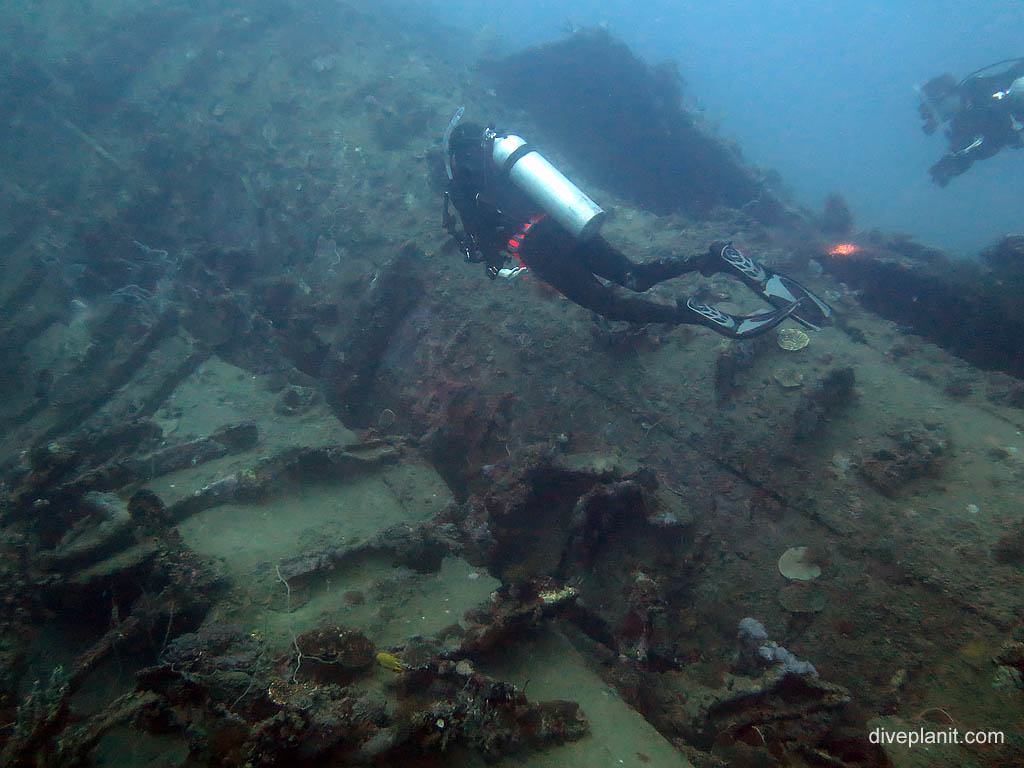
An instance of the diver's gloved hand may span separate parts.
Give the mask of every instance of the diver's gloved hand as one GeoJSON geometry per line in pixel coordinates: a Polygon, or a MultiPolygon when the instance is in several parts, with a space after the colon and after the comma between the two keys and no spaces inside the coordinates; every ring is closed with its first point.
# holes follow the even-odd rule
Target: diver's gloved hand
{"type": "Polygon", "coordinates": [[[800,308],[800,300],[785,307],[745,316],[736,316],[725,313],[712,306],[698,302],[691,297],[680,310],[688,312],[690,316],[686,322],[705,325],[723,336],[735,339],[746,339],[756,337],[772,329],[789,316],[794,315],[800,308]]]}
{"type": "Polygon", "coordinates": [[[823,325],[830,324],[833,310],[826,302],[792,279],[772,271],[755,262],[744,255],[730,243],[716,242],[709,247],[710,254],[718,257],[720,263],[726,266],[749,287],[769,301],[775,307],[783,309],[795,303],[801,305],[791,313],[793,318],[810,329],[817,330],[823,325]]]}

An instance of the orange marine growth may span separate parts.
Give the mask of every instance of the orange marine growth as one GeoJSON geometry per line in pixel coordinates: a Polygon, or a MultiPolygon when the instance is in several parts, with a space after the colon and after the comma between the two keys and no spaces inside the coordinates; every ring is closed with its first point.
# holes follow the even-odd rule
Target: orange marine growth
{"type": "Polygon", "coordinates": [[[829,255],[838,256],[847,256],[854,255],[860,251],[860,247],[851,243],[837,243],[829,251],[829,255]]]}

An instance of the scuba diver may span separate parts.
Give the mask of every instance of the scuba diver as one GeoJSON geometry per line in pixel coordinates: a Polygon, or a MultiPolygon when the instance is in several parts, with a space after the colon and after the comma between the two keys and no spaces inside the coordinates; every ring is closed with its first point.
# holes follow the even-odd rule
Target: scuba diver
{"type": "Polygon", "coordinates": [[[448,185],[444,200],[443,225],[458,244],[467,261],[485,264],[488,276],[512,278],[529,269],[575,303],[608,319],[640,323],[701,324],[729,338],[749,338],[765,333],[789,316],[813,330],[830,321],[831,307],[796,282],[754,262],[729,243],[714,242],[706,253],[673,257],[636,264],[597,233],[607,214],[520,137],[469,123],[458,124],[463,112],[460,108],[445,131],[444,148],[448,185]],[[692,298],[673,306],[623,294],[599,280],[598,276],[639,294],[661,282],[696,270],[707,276],[719,272],[731,273],[764,298],[774,308],[746,316],[731,315],[692,298]],[[460,231],[450,206],[456,208],[463,227],[460,231]],[[510,259],[516,259],[516,266],[506,267],[510,259]]]}
{"type": "Polygon", "coordinates": [[[966,172],[974,162],[992,157],[1004,147],[1021,148],[1024,144],[1024,57],[1000,61],[977,70],[958,82],[949,73],[930,79],[920,90],[919,112],[924,122],[922,129],[927,135],[933,134],[939,125],[948,121],[949,151],[928,170],[935,183],[944,188],[953,177],[966,172]],[[1005,64],[1013,65],[996,75],[981,76],[983,72],[1005,64]]]}

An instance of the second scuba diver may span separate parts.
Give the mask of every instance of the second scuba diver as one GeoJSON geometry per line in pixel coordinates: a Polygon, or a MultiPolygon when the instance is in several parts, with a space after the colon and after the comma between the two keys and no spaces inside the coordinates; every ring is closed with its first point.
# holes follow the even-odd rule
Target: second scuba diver
{"type": "Polygon", "coordinates": [[[646,263],[635,263],[598,234],[605,212],[521,138],[469,123],[460,124],[461,108],[445,130],[445,162],[448,179],[442,222],[469,262],[485,264],[489,277],[513,277],[527,268],[575,303],[606,318],[639,323],[701,324],[725,336],[740,339],[761,335],[789,316],[813,330],[830,321],[832,308],[801,285],[752,261],[729,243],[715,242],[706,253],[671,257],[646,263]],[[734,275],[773,306],[771,310],[744,316],[732,315],[691,298],[674,306],[626,295],[598,280],[598,276],[638,294],[661,282],[696,270],[707,276],[720,271],[734,275]],[[450,205],[456,208],[462,226],[459,230],[450,205]],[[514,267],[506,266],[512,258],[518,262],[514,267]]]}
{"type": "Polygon", "coordinates": [[[949,73],[933,78],[920,89],[919,113],[924,121],[922,129],[928,135],[934,133],[940,124],[948,122],[949,149],[941,159],[928,169],[936,185],[945,187],[952,178],[966,172],[974,162],[994,156],[1005,147],[1024,148],[1024,57],[1002,61],[979,69],[958,82],[949,73]],[[1006,64],[1012,65],[1000,73],[985,76],[981,73],[1006,64]]]}

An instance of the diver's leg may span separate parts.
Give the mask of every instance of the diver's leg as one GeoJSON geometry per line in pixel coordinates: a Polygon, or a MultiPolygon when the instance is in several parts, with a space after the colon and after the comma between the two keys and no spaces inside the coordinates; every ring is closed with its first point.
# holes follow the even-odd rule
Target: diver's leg
{"type": "Polygon", "coordinates": [[[548,282],[575,303],[608,319],[640,323],[701,324],[729,338],[750,338],[768,331],[799,308],[797,303],[760,314],[748,316],[733,316],[692,300],[673,306],[622,295],[612,288],[600,282],[581,262],[570,254],[546,260],[542,268],[532,267],[539,277],[548,282]]]}
{"type": "Polygon", "coordinates": [[[623,296],[597,279],[583,263],[571,253],[549,256],[541,265],[527,261],[529,267],[542,279],[546,281],[573,302],[608,319],[642,323],[676,323],[678,311],[675,306],[657,303],[638,298],[623,296]]]}
{"type": "Polygon", "coordinates": [[[620,251],[599,236],[586,243],[578,245],[575,250],[578,256],[592,272],[617,284],[636,292],[643,292],[656,284],[683,274],[699,270],[705,262],[704,255],[696,258],[687,256],[671,257],[654,261],[641,263],[633,262],[620,251]]]}
{"type": "Polygon", "coordinates": [[[927,170],[939,187],[945,187],[953,177],[961,175],[969,169],[976,157],[965,153],[948,153],[927,170]]]}
{"type": "Polygon", "coordinates": [[[527,267],[575,303],[609,319],[643,323],[678,323],[676,307],[622,296],[598,280],[593,273],[600,267],[600,274],[610,280],[627,279],[631,265],[627,258],[608,245],[593,247],[604,242],[601,237],[582,244],[553,222],[546,218],[534,226],[520,248],[519,255],[527,267]]]}
{"type": "Polygon", "coordinates": [[[991,156],[998,151],[999,146],[993,146],[994,142],[979,134],[974,124],[966,124],[961,120],[954,119],[951,125],[950,150],[939,161],[929,168],[929,173],[936,184],[944,188],[953,177],[963,174],[977,161],[991,156]]]}

